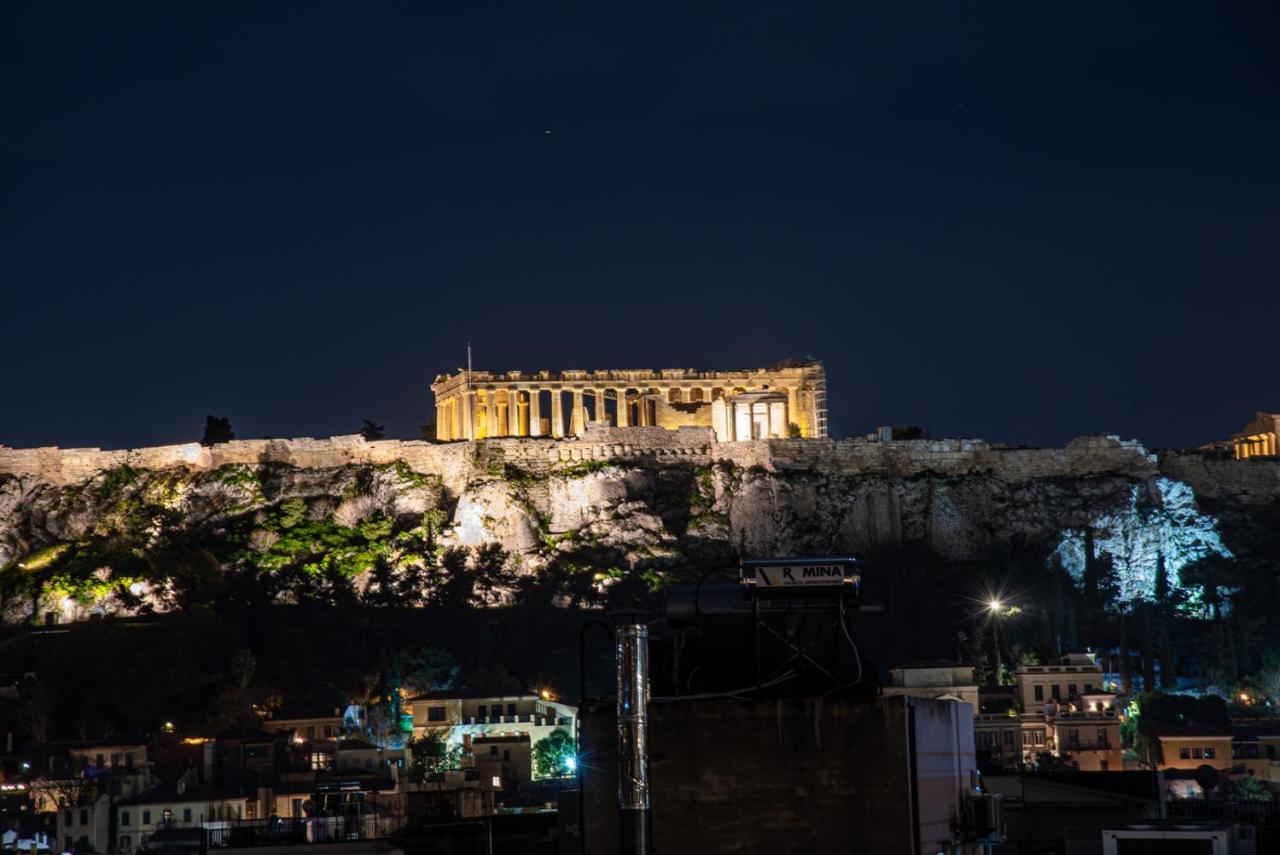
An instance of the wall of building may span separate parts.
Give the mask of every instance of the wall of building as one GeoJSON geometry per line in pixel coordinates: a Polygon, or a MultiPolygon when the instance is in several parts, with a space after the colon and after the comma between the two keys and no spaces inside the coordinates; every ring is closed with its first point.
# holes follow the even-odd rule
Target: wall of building
{"type": "MultiPolygon", "coordinates": [[[[666,852],[723,852],[729,840],[740,853],[809,852],[939,852],[934,842],[950,837],[958,800],[973,767],[971,715],[958,704],[906,698],[777,700],[658,703],[651,706],[649,731],[654,850],[666,852]],[[908,735],[913,707],[917,738],[915,790],[919,796],[918,826],[911,810],[912,777],[908,735]],[[913,842],[918,835],[925,843],[917,850],[913,842]]],[[[583,766],[586,853],[595,854],[618,852],[616,731],[611,704],[584,708],[579,752],[593,761],[583,766]]]]}

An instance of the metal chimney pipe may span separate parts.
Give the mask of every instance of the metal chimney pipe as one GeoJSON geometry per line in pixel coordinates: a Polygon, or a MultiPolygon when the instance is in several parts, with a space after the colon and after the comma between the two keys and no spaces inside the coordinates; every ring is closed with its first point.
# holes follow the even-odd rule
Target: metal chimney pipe
{"type": "Polygon", "coordinates": [[[628,615],[625,622],[618,625],[616,633],[617,681],[617,715],[619,774],[620,855],[650,855],[652,842],[650,788],[647,738],[648,724],[647,708],[649,697],[648,628],[642,615],[628,615]]]}

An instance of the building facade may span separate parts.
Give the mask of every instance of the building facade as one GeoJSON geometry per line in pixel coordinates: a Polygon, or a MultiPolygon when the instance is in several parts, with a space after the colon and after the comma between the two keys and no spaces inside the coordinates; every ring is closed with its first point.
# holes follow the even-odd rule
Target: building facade
{"type": "Polygon", "coordinates": [[[432,385],[436,409],[436,437],[441,440],[472,440],[497,437],[580,436],[591,423],[628,427],[711,427],[720,441],[798,437],[823,438],[827,437],[825,372],[819,362],[792,361],[769,368],[734,371],[702,371],[687,369],[568,370],[559,372],[496,372],[463,370],[437,377],[432,385]]]}
{"type": "MultiPolygon", "coordinates": [[[[407,707],[413,718],[413,734],[415,738],[434,733],[442,735],[448,742],[469,747],[479,760],[494,747],[505,763],[522,763],[525,769],[530,768],[529,753],[532,747],[558,729],[575,734],[576,707],[547,699],[535,694],[498,695],[437,692],[411,698],[407,707]],[[513,751],[524,756],[513,761],[513,751]]],[[[525,779],[532,773],[524,772],[525,779]]]]}
{"type": "Polygon", "coordinates": [[[1088,654],[1069,654],[1055,664],[1018,667],[1014,673],[1016,706],[1003,713],[980,714],[975,721],[976,748],[987,751],[995,765],[1014,767],[1032,763],[1041,752],[1068,759],[1079,771],[1119,771],[1123,769],[1123,747],[1120,735],[1120,717],[1115,702],[1115,695],[1102,690],[1103,670],[1088,654]]]}
{"type": "Polygon", "coordinates": [[[1280,434],[1280,413],[1257,412],[1253,420],[1246,424],[1242,431],[1232,435],[1235,458],[1246,459],[1257,457],[1276,457],[1280,452],[1277,447],[1277,438],[1280,434]]]}

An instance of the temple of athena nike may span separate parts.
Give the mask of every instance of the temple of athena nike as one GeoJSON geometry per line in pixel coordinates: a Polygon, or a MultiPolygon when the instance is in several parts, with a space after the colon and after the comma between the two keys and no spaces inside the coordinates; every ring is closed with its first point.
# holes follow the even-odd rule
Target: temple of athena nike
{"type": "Polygon", "coordinates": [[[579,370],[524,372],[459,371],[437,377],[431,387],[435,397],[437,437],[442,440],[468,440],[498,437],[543,436],[579,436],[590,424],[668,428],[710,427],[720,442],[778,438],[823,438],[827,437],[825,374],[819,362],[791,360],[769,368],[727,371],[672,369],[579,370]]]}

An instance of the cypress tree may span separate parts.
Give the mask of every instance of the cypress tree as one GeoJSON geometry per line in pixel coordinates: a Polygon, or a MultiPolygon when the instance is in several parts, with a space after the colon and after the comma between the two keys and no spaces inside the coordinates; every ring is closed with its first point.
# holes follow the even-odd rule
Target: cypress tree
{"type": "Polygon", "coordinates": [[[1169,582],[1165,560],[1162,550],[1157,555],[1157,561],[1154,584],[1154,598],[1156,603],[1163,605],[1169,600],[1169,582]]]}
{"type": "Polygon", "coordinates": [[[1177,674],[1171,640],[1167,628],[1162,625],[1160,632],[1160,643],[1161,687],[1167,690],[1175,688],[1177,684],[1177,674]]]}
{"type": "Polygon", "coordinates": [[[1149,692],[1155,691],[1156,687],[1154,647],[1149,612],[1149,608],[1144,605],[1141,610],[1142,653],[1143,679],[1143,692],[1149,692]]]}
{"type": "Polygon", "coordinates": [[[1119,665],[1121,686],[1121,695],[1132,696],[1132,681],[1125,612],[1121,612],[1119,619],[1119,629],[1118,648],[1120,659],[1119,665]]]}

